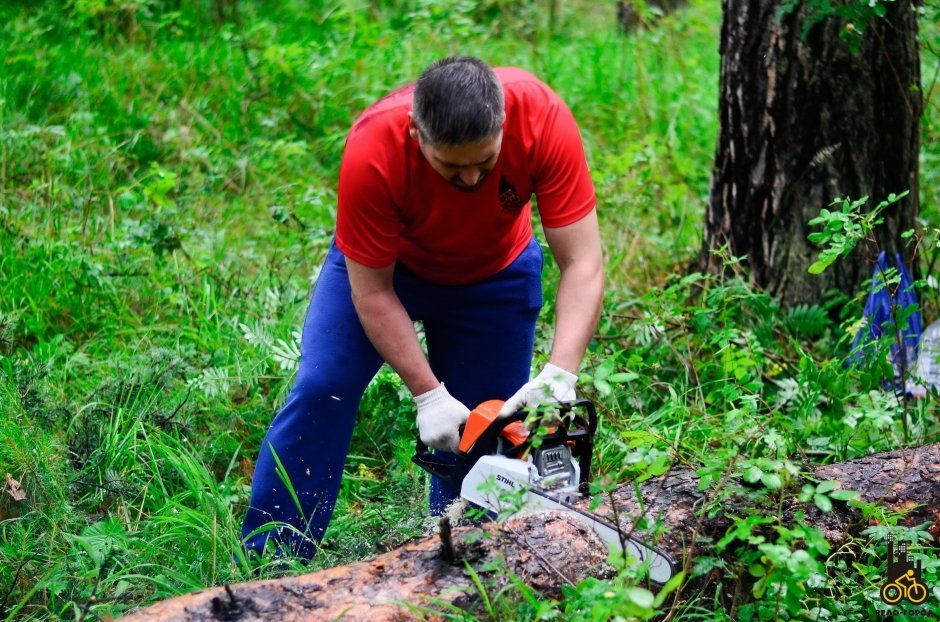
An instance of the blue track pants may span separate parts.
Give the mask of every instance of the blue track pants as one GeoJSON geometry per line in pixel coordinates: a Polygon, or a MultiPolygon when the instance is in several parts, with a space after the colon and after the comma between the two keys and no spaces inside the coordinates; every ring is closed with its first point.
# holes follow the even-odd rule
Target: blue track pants
{"type": "MultiPolygon", "coordinates": [[[[344,256],[333,244],[328,253],[314,289],[303,329],[299,367],[291,392],[266,433],[254,471],[250,504],[242,529],[246,549],[261,552],[270,537],[280,548],[302,557],[312,557],[331,519],[360,401],[367,386],[384,362],[365,334],[351,300],[351,292],[344,256]],[[297,496],[297,503],[278,475],[272,447],[297,496]],[[258,529],[270,522],[279,524],[275,529],[258,529]]],[[[422,280],[399,264],[394,275],[394,289],[413,320],[423,322],[430,366],[452,395],[471,409],[487,399],[507,399],[529,379],[536,321],[542,304],[541,275],[543,255],[535,239],[509,267],[493,276],[471,285],[435,285],[422,280]]],[[[438,515],[460,492],[432,477],[430,510],[438,515]]]]}

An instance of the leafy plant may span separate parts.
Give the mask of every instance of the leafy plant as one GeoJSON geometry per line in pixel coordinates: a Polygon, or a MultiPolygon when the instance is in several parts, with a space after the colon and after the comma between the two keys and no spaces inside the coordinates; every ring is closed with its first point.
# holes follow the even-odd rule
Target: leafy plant
{"type": "Polygon", "coordinates": [[[880,202],[872,210],[866,211],[860,209],[868,203],[868,196],[853,201],[847,198],[833,200],[831,207],[841,203],[841,209],[834,211],[823,209],[819,216],[808,221],[811,226],[824,225],[823,231],[810,233],[807,238],[812,242],[824,246],[818,258],[807,270],[812,274],[820,274],[838,258],[849,254],[861,241],[870,239],[876,227],[884,222],[880,215],[887,207],[899,201],[910,192],[905,191],[900,194],[890,193],[886,199],[880,202]]]}

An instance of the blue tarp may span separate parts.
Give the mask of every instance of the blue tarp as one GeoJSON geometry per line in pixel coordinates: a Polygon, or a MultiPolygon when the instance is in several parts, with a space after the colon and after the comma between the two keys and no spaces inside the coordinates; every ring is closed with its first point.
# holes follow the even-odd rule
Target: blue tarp
{"type": "Polygon", "coordinates": [[[857,364],[873,356],[882,338],[890,339],[890,359],[895,369],[895,383],[903,381],[902,373],[910,374],[917,359],[919,341],[922,333],[922,320],[917,298],[910,274],[899,253],[894,256],[895,266],[890,266],[886,252],[880,252],[873,274],[871,288],[863,312],[866,322],[856,335],[846,365],[857,364]],[[896,269],[896,276],[892,274],[896,269]]]}

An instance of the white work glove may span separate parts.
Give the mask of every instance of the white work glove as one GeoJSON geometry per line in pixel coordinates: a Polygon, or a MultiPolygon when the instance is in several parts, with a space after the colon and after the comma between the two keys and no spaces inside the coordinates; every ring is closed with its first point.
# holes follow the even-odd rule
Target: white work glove
{"type": "Polygon", "coordinates": [[[458,451],[460,439],[459,427],[467,421],[470,411],[465,405],[451,396],[442,383],[439,387],[415,397],[417,408],[417,425],[421,442],[431,448],[454,453],[458,451]]]}
{"type": "Polygon", "coordinates": [[[576,398],[575,387],[577,380],[577,376],[549,362],[538,375],[520,388],[510,399],[505,402],[498,415],[502,417],[510,415],[527,406],[535,407],[540,405],[574,400],[576,398]]]}

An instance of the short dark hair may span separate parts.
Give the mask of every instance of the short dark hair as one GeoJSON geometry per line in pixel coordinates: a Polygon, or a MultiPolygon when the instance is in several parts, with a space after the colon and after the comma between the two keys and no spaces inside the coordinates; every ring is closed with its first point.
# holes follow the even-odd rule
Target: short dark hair
{"type": "Polygon", "coordinates": [[[425,69],[416,82],[413,98],[412,117],[423,141],[435,146],[451,146],[482,141],[495,135],[500,131],[505,118],[503,89],[498,77],[488,64],[477,58],[466,56],[455,56],[438,60],[425,69]]]}

